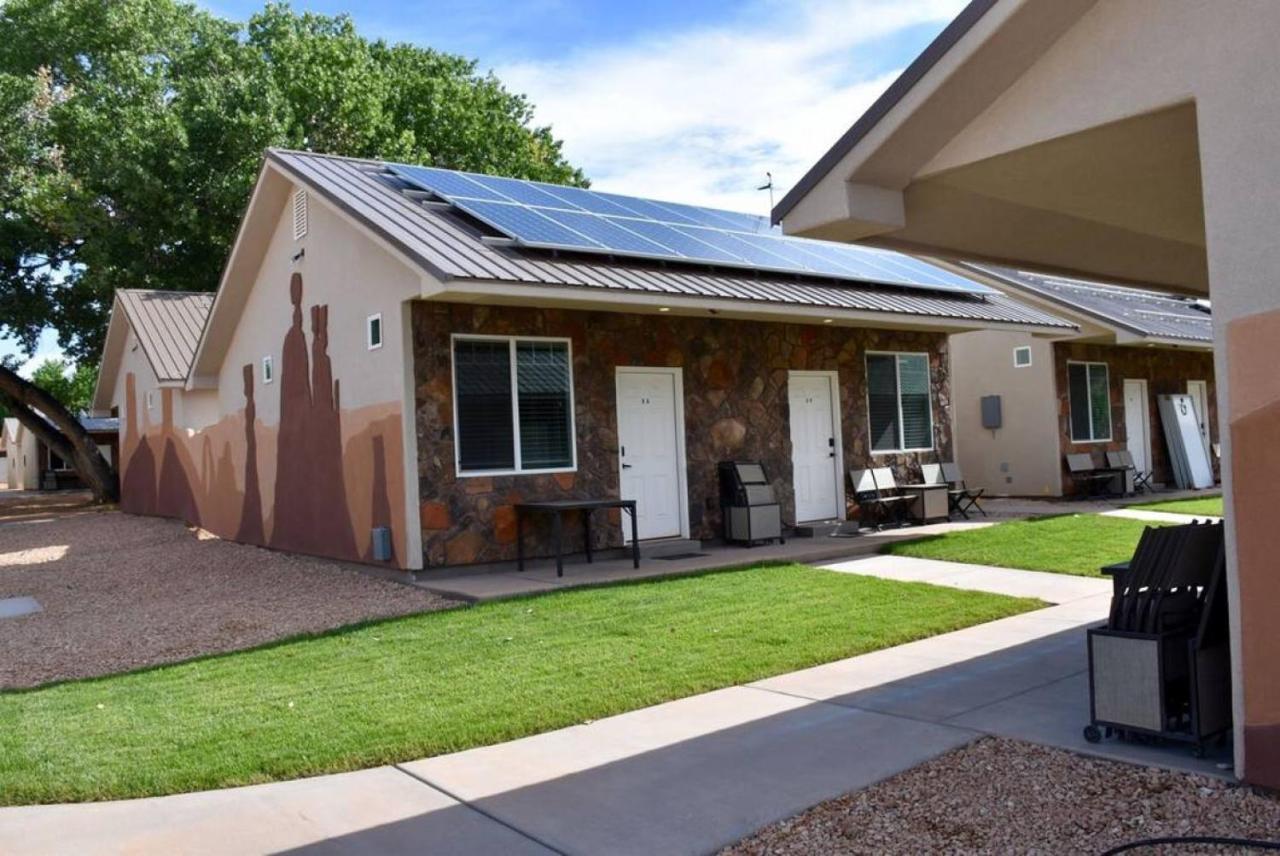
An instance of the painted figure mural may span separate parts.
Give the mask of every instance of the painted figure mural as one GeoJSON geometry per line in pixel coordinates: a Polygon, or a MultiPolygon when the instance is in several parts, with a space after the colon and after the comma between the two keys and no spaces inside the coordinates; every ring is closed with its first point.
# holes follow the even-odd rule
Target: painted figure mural
{"type": "Polygon", "coordinates": [[[393,535],[393,564],[404,563],[404,502],[400,403],[396,401],[343,411],[341,389],[329,351],[329,306],[310,306],[310,343],[303,325],[304,278],[295,272],[289,283],[291,322],[283,337],[278,382],[256,390],[254,364],[242,366],[243,408],[198,431],[175,424],[175,398],[182,390],[160,388],[161,420],[152,425],[148,406],[138,400],[138,379],[132,371],[125,376],[122,484],[122,509],[132,513],[175,517],[239,542],[356,561],[373,561],[372,528],[389,527],[393,535]],[[279,424],[263,425],[259,415],[259,396],[279,390],[279,424]],[[215,462],[214,448],[222,451],[215,462]]]}

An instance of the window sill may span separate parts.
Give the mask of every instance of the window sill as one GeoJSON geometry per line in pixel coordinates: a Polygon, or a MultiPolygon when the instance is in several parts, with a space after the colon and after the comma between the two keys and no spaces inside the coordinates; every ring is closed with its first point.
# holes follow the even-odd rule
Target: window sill
{"type": "Polygon", "coordinates": [[[487,477],[524,476],[569,473],[576,473],[576,466],[545,469],[512,469],[465,471],[455,470],[458,479],[487,477]]]}
{"type": "Polygon", "coordinates": [[[884,455],[916,454],[923,452],[930,452],[934,451],[934,447],[924,447],[920,448],[901,449],[885,450],[872,450],[871,456],[884,455]]]}

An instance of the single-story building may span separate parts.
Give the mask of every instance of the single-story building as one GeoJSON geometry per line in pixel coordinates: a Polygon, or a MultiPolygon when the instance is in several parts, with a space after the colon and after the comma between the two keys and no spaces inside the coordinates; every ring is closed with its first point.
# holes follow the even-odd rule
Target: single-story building
{"type": "MultiPolygon", "coordinates": [[[[85,487],[69,462],[65,461],[16,418],[10,417],[4,420],[3,438],[4,457],[0,457],[0,480],[12,489],[35,490],[74,489],[85,487]]],[[[83,416],[79,420],[108,462],[114,465],[118,457],[118,427],[116,418],[83,416]]]]}
{"type": "Polygon", "coordinates": [[[1191,394],[1205,448],[1216,470],[1218,435],[1209,301],[1166,292],[967,262],[954,268],[1075,324],[1077,331],[1052,340],[1020,333],[989,330],[953,335],[951,346],[957,456],[968,482],[991,493],[1019,496],[1062,496],[1079,490],[1065,467],[1066,455],[1088,453],[1102,466],[1105,451],[1129,450],[1139,471],[1150,474],[1154,485],[1173,485],[1174,475],[1158,406],[1158,395],[1191,394]],[[983,397],[1000,396],[1001,427],[985,429],[981,411],[983,397]]]}
{"type": "MultiPolygon", "coordinates": [[[[637,498],[640,538],[713,538],[719,533],[718,460],[762,460],[789,522],[845,519],[847,470],[873,462],[911,468],[919,459],[952,458],[948,335],[986,328],[1049,335],[1071,328],[1068,323],[945,270],[896,253],[860,249],[858,259],[822,255],[827,243],[784,239],[769,228],[767,219],[544,185],[297,152],[269,150],[216,295],[121,291],[112,312],[94,405],[122,418],[122,504],[126,510],[183,517],[227,538],[327,556],[375,562],[375,529],[391,530],[391,566],[407,569],[514,559],[515,502],[563,498],[637,498]]],[[[618,517],[593,531],[597,547],[620,545],[625,535],[618,517]]],[[[544,530],[529,534],[533,551],[546,550],[544,530]]]]}
{"type": "Polygon", "coordinates": [[[1280,65],[1275,48],[1280,6],[1272,0],[1105,0],[973,0],[785,196],[773,212],[788,234],[867,242],[929,254],[1166,289],[1213,299],[1215,376],[1221,424],[1221,469],[1227,508],[1227,572],[1232,638],[1236,772],[1249,782],[1280,788],[1280,632],[1280,576],[1274,571],[1280,536],[1273,513],[1280,502],[1280,375],[1275,369],[1276,342],[1280,340],[1280,242],[1275,241],[1276,181],[1280,171],[1280,65]]]}

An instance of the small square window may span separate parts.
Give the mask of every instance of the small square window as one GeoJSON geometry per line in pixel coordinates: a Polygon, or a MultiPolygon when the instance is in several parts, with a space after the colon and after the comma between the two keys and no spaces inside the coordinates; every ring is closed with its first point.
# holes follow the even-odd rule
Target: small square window
{"type": "Polygon", "coordinates": [[[381,347],[383,343],[383,336],[382,315],[379,313],[368,316],[367,321],[367,346],[370,351],[381,347]]]}
{"type": "Polygon", "coordinates": [[[154,390],[147,390],[145,394],[145,405],[148,410],[154,409],[154,390]]]}
{"type": "Polygon", "coordinates": [[[273,380],[273,362],[271,356],[267,356],[262,359],[262,379],[264,384],[270,384],[273,380]]]}
{"type": "Polygon", "coordinates": [[[1013,356],[1014,366],[1019,368],[1032,366],[1032,350],[1029,346],[1014,347],[1013,356]]]}

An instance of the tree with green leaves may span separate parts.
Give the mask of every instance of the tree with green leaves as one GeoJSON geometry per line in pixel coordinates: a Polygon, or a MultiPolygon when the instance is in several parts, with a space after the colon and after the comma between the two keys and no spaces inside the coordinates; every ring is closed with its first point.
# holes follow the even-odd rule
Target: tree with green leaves
{"type": "MultiPolygon", "coordinates": [[[[29,352],[42,329],[53,327],[70,359],[97,362],[115,288],[214,290],[266,148],[274,146],[410,162],[582,185],[584,176],[566,162],[549,128],[533,126],[530,102],[463,57],[361,37],[350,18],[296,13],[286,5],[270,4],[244,24],[230,22],[175,0],[6,0],[0,11],[0,253],[0,337],[15,337],[29,352]]],[[[55,451],[74,465],[102,500],[115,496],[109,469],[65,407],[8,368],[0,366],[0,398],[29,428],[42,410],[60,435],[55,451]]]]}
{"type": "Polygon", "coordinates": [[[99,371],[95,364],[81,363],[73,366],[62,358],[49,358],[42,362],[32,373],[31,382],[52,395],[69,411],[74,414],[83,413],[89,409],[99,371]]]}

